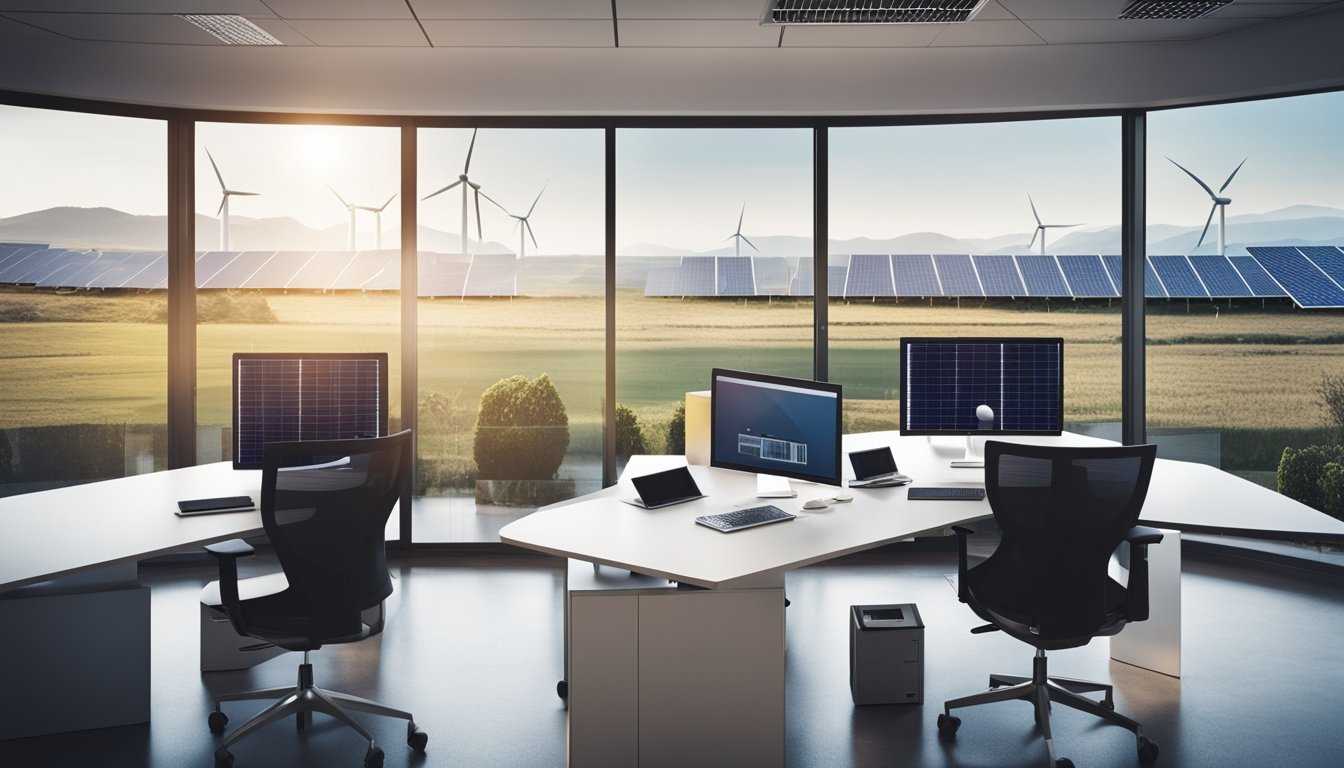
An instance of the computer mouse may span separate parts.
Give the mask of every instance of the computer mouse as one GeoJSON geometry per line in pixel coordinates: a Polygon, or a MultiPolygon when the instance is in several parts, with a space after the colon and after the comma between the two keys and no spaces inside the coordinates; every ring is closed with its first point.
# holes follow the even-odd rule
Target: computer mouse
{"type": "Polygon", "coordinates": [[[803,504],[803,509],[810,510],[824,509],[829,506],[828,500],[824,499],[810,499],[803,504]]]}
{"type": "Polygon", "coordinates": [[[851,502],[854,498],[851,492],[841,490],[835,493],[832,499],[833,502],[838,503],[844,503],[851,502]]]}

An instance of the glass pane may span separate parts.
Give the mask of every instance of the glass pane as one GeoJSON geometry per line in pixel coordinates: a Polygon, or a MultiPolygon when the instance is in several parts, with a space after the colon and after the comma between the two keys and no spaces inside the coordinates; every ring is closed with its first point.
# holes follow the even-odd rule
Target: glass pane
{"type": "Polygon", "coordinates": [[[830,133],[830,309],[830,378],[845,387],[847,425],[850,432],[899,428],[899,338],[1000,336],[1064,338],[1066,429],[1120,438],[1120,309],[1119,304],[1120,120],[1097,118],[984,124],[833,129],[830,133]]]}
{"type": "Polygon", "coordinates": [[[542,506],[601,488],[602,398],[604,383],[604,133],[596,130],[421,129],[418,136],[419,230],[419,428],[414,536],[419,541],[497,541],[499,527],[542,506]]]}
{"type": "Polygon", "coordinates": [[[805,129],[622,130],[617,133],[617,447],[620,468],[631,454],[683,453],[685,433],[683,407],[686,392],[709,390],[712,367],[812,378],[812,131],[805,129]]]}
{"type": "Polygon", "coordinates": [[[0,496],[148,472],[166,467],[166,280],[167,211],[166,128],[158,121],[0,106],[0,223],[0,460],[0,496]]]}

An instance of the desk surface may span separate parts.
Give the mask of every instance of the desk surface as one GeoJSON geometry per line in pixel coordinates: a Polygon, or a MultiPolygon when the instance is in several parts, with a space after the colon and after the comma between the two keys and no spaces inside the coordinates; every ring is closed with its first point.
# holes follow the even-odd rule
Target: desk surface
{"type": "MultiPolygon", "coordinates": [[[[707,588],[737,587],[751,580],[990,516],[988,501],[906,501],[906,488],[850,489],[855,501],[816,511],[801,510],[804,500],[830,496],[838,489],[794,481],[798,499],[756,499],[754,475],[699,466],[689,468],[707,498],[658,510],[644,510],[619,501],[635,495],[628,478],[685,463],[681,456],[642,456],[632,458],[617,486],[541,510],[502,528],[501,541],[550,554],[616,566],[707,588]],[[725,535],[694,523],[694,517],[767,502],[799,515],[799,519],[725,535]]],[[[1208,466],[1159,459],[1141,520],[1154,525],[1231,533],[1316,538],[1344,538],[1344,524],[1288,498],[1208,466]]],[[[895,431],[845,435],[844,451],[891,445],[900,470],[913,477],[916,485],[983,485],[982,469],[951,469],[949,462],[963,453],[963,441],[900,436],[895,431]]],[[[1039,444],[1114,445],[1108,441],[1069,433],[1057,438],[1016,437],[1009,440],[1039,444]]]]}
{"type": "Polygon", "coordinates": [[[261,470],[233,470],[229,461],[0,498],[0,591],[114,564],[142,559],[212,542],[262,533],[263,529],[258,511],[180,518],[174,514],[177,500],[240,495],[248,495],[260,503],[261,470]]]}

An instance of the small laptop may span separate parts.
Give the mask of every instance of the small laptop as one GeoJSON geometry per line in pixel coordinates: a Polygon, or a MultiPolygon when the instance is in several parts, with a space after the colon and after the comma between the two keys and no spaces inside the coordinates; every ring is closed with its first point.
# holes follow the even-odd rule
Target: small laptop
{"type": "Polygon", "coordinates": [[[889,487],[910,484],[912,478],[897,471],[897,467],[890,447],[884,446],[878,448],[848,453],[856,478],[848,483],[850,487],[861,488],[889,487]]]}
{"type": "Polygon", "coordinates": [[[698,499],[706,496],[699,489],[687,467],[679,467],[631,479],[639,498],[621,499],[627,503],[649,509],[655,509],[698,499]]]}

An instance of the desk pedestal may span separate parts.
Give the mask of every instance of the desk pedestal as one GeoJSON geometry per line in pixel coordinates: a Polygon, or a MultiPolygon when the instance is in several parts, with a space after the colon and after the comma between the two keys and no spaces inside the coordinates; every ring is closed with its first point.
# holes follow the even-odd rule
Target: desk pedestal
{"type": "Polygon", "coordinates": [[[748,588],[721,590],[679,589],[662,579],[628,575],[626,571],[570,560],[568,576],[568,639],[569,765],[579,768],[608,767],[633,768],[784,765],[784,600],[782,575],[748,588]]]}
{"type": "Polygon", "coordinates": [[[1150,614],[1148,620],[1127,625],[1120,633],[1110,638],[1110,654],[1113,659],[1175,677],[1181,676],[1181,536],[1178,530],[1163,529],[1164,538],[1160,543],[1148,546],[1150,614]]]}

